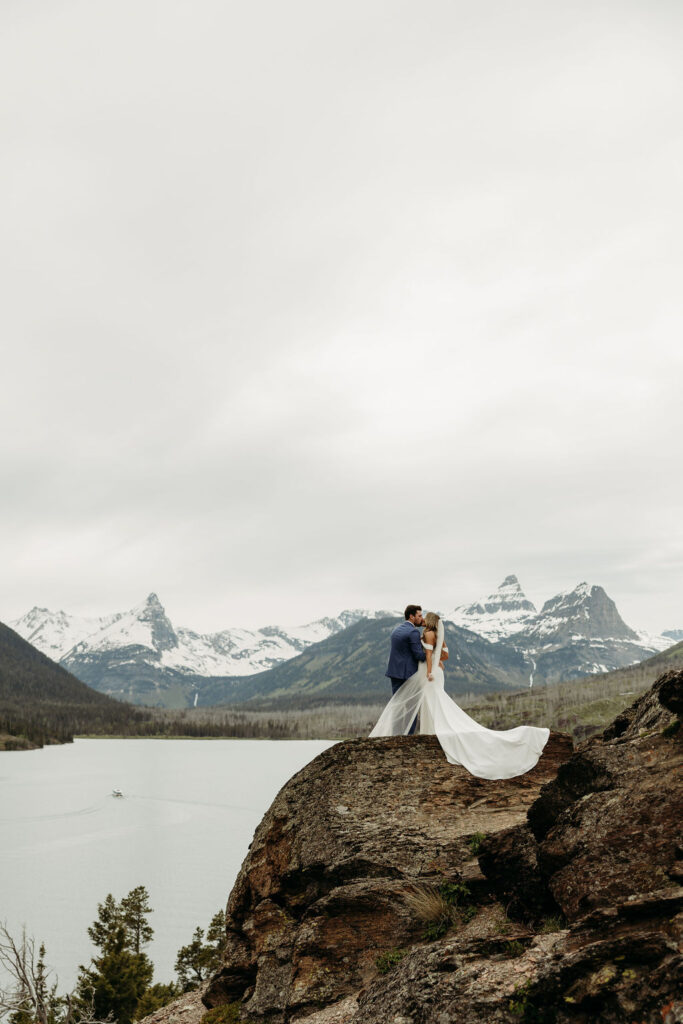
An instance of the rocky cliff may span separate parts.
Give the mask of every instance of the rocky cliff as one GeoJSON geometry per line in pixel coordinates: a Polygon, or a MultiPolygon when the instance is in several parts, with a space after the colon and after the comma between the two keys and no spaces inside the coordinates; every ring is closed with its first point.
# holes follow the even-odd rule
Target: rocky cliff
{"type": "Polygon", "coordinates": [[[682,752],[683,672],[666,674],[600,736],[573,752],[567,737],[553,733],[537,768],[517,780],[481,781],[446,763],[434,737],[416,737],[340,743],[319,756],[284,787],[259,826],[227,905],[228,946],[224,964],[202,997],[214,1020],[301,1021],[310,1024],[455,1024],[459,1022],[671,1022],[683,1020],[683,887],[683,809],[682,752]]]}

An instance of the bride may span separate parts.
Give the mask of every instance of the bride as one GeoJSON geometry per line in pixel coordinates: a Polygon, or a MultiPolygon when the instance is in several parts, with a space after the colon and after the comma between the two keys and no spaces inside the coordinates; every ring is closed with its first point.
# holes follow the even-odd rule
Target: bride
{"type": "Polygon", "coordinates": [[[415,718],[419,714],[419,733],[436,735],[449,763],[463,765],[473,776],[493,780],[510,778],[524,774],[535,766],[549,737],[549,729],[523,726],[504,731],[487,729],[468,716],[445,692],[442,656],[449,657],[444,642],[444,624],[436,613],[431,612],[426,615],[422,644],[426,652],[426,661],[420,662],[417,671],[400,686],[383,711],[369,737],[373,738],[407,734],[415,718]]]}

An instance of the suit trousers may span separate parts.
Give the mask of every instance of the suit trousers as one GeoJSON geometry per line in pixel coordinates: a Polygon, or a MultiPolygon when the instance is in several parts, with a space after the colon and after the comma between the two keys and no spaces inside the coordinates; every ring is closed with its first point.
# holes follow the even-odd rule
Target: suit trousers
{"type": "MultiPolygon", "coordinates": [[[[406,680],[390,677],[390,680],[392,688],[392,697],[400,687],[406,680]]],[[[411,735],[415,733],[417,724],[417,715],[408,732],[408,735],[411,735]]]]}

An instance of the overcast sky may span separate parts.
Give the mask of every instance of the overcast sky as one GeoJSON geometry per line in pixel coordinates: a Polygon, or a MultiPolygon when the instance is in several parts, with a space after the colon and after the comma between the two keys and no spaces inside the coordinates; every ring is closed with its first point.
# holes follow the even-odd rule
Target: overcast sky
{"type": "Polygon", "coordinates": [[[677,0],[546,2],[402,0],[227,0],[6,0],[0,7],[1,407],[0,620],[11,620],[36,604],[90,615],[126,609],[156,590],[174,622],[200,629],[305,621],[349,607],[401,607],[410,600],[444,611],[485,594],[513,571],[535,603],[583,580],[604,585],[631,626],[655,630],[683,626],[682,330],[683,5],[677,0]]]}

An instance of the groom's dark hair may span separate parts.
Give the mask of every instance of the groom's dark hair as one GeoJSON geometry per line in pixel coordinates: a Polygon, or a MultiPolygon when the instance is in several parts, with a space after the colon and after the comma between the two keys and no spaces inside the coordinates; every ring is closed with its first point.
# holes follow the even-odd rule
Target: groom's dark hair
{"type": "Polygon", "coordinates": [[[422,611],[422,607],[418,605],[410,604],[405,609],[404,616],[405,620],[407,620],[418,611],[422,611]]]}

